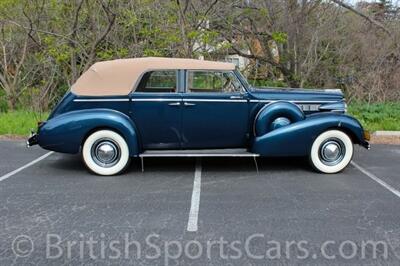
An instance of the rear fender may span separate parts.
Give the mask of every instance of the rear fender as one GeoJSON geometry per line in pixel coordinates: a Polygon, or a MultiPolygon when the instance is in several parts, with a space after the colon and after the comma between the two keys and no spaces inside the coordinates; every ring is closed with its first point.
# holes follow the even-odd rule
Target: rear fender
{"type": "Polygon", "coordinates": [[[73,111],[59,115],[49,120],[43,125],[40,128],[38,134],[38,144],[45,149],[66,153],[78,153],[85,138],[92,132],[98,129],[108,129],[116,131],[124,137],[127,142],[131,156],[137,156],[140,152],[137,132],[136,127],[131,119],[126,115],[117,111],[109,109],[84,109],[86,110],[73,111]]]}
{"type": "Polygon", "coordinates": [[[342,130],[350,136],[354,143],[366,146],[369,144],[364,140],[364,131],[360,123],[355,119],[347,115],[331,113],[318,113],[320,114],[309,115],[306,119],[277,129],[255,138],[252,147],[252,152],[257,153],[263,156],[304,156],[308,155],[312,145],[317,136],[327,130],[334,129],[342,130]]]}

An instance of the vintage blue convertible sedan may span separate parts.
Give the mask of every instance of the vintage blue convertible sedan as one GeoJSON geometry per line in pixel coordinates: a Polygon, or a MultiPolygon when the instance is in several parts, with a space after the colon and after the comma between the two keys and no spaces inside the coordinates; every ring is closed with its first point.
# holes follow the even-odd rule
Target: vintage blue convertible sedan
{"type": "Polygon", "coordinates": [[[369,134],[365,131],[357,120],[345,114],[346,104],[342,93],[336,90],[261,89],[253,88],[231,63],[227,63],[188,59],[160,58],[134,58],[100,62],[95,64],[81,76],[51,113],[47,121],[39,123],[37,132],[28,139],[28,146],[39,144],[42,148],[63,153],[81,153],[87,168],[98,175],[115,175],[126,169],[132,157],[155,157],[180,156],[246,156],[251,157],[308,156],[313,167],[322,173],[336,173],[344,169],[353,157],[353,143],[369,148],[369,134]]]}

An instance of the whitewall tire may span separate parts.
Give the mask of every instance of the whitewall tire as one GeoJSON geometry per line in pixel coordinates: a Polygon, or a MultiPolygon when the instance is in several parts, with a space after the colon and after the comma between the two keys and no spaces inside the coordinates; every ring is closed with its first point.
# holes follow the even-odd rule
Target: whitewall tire
{"type": "Polygon", "coordinates": [[[91,134],[85,141],[82,150],[82,154],[83,160],[89,170],[99,175],[103,175],[107,176],[111,175],[115,175],[126,169],[130,161],[129,148],[124,138],[116,132],[109,130],[100,130],[91,134]]]}
{"type": "Polygon", "coordinates": [[[343,170],[350,162],[352,158],[353,154],[353,144],[351,138],[345,133],[341,131],[337,130],[328,130],[319,135],[314,141],[310,153],[310,161],[312,166],[318,171],[325,173],[337,173],[343,170]]]}

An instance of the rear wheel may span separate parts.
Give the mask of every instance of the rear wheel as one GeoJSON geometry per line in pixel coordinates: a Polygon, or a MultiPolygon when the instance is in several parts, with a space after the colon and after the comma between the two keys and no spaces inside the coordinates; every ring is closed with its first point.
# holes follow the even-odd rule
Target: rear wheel
{"type": "Polygon", "coordinates": [[[349,136],[343,132],[338,130],[329,130],[319,135],[315,140],[312,146],[310,154],[310,161],[312,166],[317,170],[324,173],[336,173],[342,171],[350,162],[352,158],[353,154],[353,144],[349,136]]]}
{"type": "Polygon", "coordinates": [[[82,151],[82,157],[88,169],[97,174],[102,175],[114,175],[119,173],[126,169],[130,161],[128,145],[122,136],[115,132],[110,130],[100,130],[91,134],[84,143],[82,151]]]}

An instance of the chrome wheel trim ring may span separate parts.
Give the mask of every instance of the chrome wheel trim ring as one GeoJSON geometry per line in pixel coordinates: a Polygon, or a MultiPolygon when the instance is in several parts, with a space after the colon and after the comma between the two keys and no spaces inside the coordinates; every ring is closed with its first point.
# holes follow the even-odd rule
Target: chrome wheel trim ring
{"type": "Polygon", "coordinates": [[[322,163],[328,166],[333,166],[339,164],[343,159],[346,153],[346,149],[345,145],[340,139],[334,138],[330,138],[325,141],[320,145],[319,154],[319,158],[322,163]]]}
{"type": "Polygon", "coordinates": [[[105,168],[109,168],[115,165],[119,162],[121,155],[121,151],[119,146],[116,142],[111,139],[107,138],[103,138],[98,140],[92,145],[91,150],[91,156],[94,162],[98,165],[105,168]]]}

